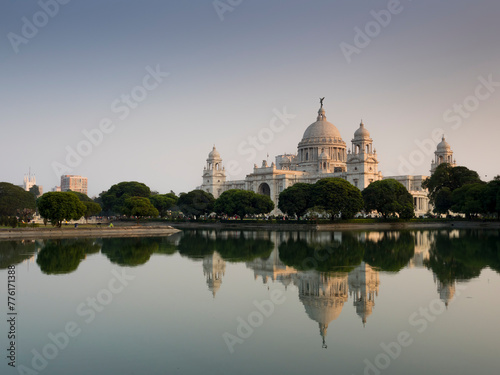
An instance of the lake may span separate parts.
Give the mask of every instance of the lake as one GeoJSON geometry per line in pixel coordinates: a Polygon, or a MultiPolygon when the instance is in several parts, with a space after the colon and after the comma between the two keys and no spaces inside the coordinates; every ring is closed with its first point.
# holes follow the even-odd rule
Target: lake
{"type": "Polygon", "coordinates": [[[348,374],[498,374],[500,367],[500,330],[498,322],[500,287],[500,231],[494,230],[360,231],[338,232],[292,232],[189,230],[168,237],[15,241],[0,242],[1,311],[0,340],[5,355],[14,341],[13,358],[2,357],[1,374],[296,374],[313,373],[348,374]],[[10,289],[12,297],[13,309],[8,310],[7,293],[10,289]],[[9,271],[16,281],[8,286],[9,271]],[[14,359],[17,368],[7,365],[14,359]]]}

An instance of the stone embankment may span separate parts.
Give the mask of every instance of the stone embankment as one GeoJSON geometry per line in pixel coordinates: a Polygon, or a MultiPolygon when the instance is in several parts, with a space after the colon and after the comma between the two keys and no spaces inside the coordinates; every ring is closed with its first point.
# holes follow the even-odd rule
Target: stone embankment
{"type": "Polygon", "coordinates": [[[0,229],[0,240],[12,239],[15,240],[32,239],[59,238],[91,238],[112,237],[167,236],[180,231],[170,226],[134,226],[118,226],[114,227],[76,228],[72,227],[54,228],[27,228],[5,229],[0,229]]]}

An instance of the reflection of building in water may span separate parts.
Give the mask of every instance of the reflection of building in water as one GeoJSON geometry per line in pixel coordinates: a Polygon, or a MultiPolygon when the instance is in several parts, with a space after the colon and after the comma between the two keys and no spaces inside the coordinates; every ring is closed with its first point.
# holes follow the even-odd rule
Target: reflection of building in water
{"type": "Polygon", "coordinates": [[[350,272],[348,277],[350,290],[349,293],[353,298],[353,305],[355,306],[357,315],[360,316],[364,325],[367,321],[367,317],[371,315],[375,302],[375,298],[378,294],[380,282],[379,276],[379,272],[375,270],[370,266],[364,262],[362,263],[351,272],[350,272]]]}
{"type": "Polygon", "coordinates": [[[273,281],[279,281],[287,287],[292,281],[292,275],[297,272],[295,269],[284,264],[279,257],[279,250],[275,247],[268,259],[258,258],[250,262],[245,263],[247,267],[253,269],[254,273],[254,278],[257,279],[259,275],[265,285],[268,282],[269,278],[273,281]]]}
{"type": "Polygon", "coordinates": [[[429,231],[418,231],[412,232],[415,242],[414,255],[408,264],[408,268],[420,268],[424,267],[424,261],[429,258],[429,252],[431,245],[434,240],[434,234],[429,231]]]}
{"type": "Polygon", "coordinates": [[[297,286],[299,290],[299,299],[304,305],[306,312],[310,319],[318,322],[320,333],[323,339],[323,347],[326,348],[326,336],[329,323],[338,318],[342,310],[344,304],[348,299],[348,273],[322,273],[315,271],[307,271],[305,272],[298,272],[294,277],[294,282],[297,286]]]}
{"type": "Polygon", "coordinates": [[[212,255],[208,255],[204,257],[203,262],[203,270],[209,290],[212,292],[214,298],[221,285],[222,281],[222,277],[224,276],[226,263],[222,258],[216,250],[212,255]]]}
{"type": "Polygon", "coordinates": [[[434,282],[437,283],[437,290],[439,294],[440,298],[444,303],[447,308],[449,306],[448,305],[453,298],[455,294],[455,281],[451,282],[442,282],[437,278],[435,274],[434,275],[434,282]]]}

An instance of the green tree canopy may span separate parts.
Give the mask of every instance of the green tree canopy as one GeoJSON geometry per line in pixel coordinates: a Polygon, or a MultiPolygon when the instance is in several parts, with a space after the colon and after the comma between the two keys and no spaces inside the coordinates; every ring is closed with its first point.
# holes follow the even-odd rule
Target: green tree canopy
{"type": "Polygon", "coordinates": [[[451,208],[453,204],[452,198],[452,194],[451,190],[447,187],[444,187],[438,191],[435,198],[434,212],[441,214],[447,214],[451,208]]]}
{"type": "Polygon", "coordinates": [[[283,190],[279,196],[278,208],[284,213],[288,215],[296,215],[300,217],[304,215],[308,209],[312,207],[312,184],[304,183],[297,183],[283,190]]]}
{"type": "Polygon", "coordinates": [[[466,214],[467,217],[475,216],[478,214],[486,212],[485,205],[485,197],[487,193],[488,186],[483,183],[476,183],[472,184],[468,184],[456,189],[452,193],[452,200],[453,204],[451,210],[454,212],[466,214]]]}
{"type": "Polygon", "coordinates": [[[87,208],[77,197],[73,192],[49,192],[42,195],[37,201],[38,208],[39,212],[42,217],[51,221],[52,225],[61,227],[62,221],[67,220],[77,220],[85,215],[87,208]]]}
{"type": "Polygon", "coordinates": [[[413,197],[407,190],[404,185],[393,179],[387,179],[385,180],[375,181],[363,190],[362,195],[364,201],[365,209],[368,211],[373,211],[375,210],[382,214],[384,218],[397,214],[401,218],[405,219],[412,218],[414,214],[413,197]]]}
{"type": "Polygon", "coordinates": [[[101,206],[97,203],[90,201],[92,202],[84,201],[86,202],[81,202],[85,205],[86,209],[84,216],[87,221],[90,217],[98,215],[101,211],[102,210],[101,206]]]}
{"type": "Polygon", "coordinates": [[[40,189],[38,185],[33,185],[29,190],[30,193],[34,195],[35,199],[36,198],[40,196],[40,189]]]}
{"type": "Polygon", "coordinates": [[[95,202],[85,194],[78,192],[68,191],[71,193],[77,196],[80,201],[85,205],[86,209],[86,210],[83,216],[84,216],[87,221],[92,216],[94,216],[100,213],[102,209],[100,205],[99,204],[95,202]]]}
{"type": "Polygon", "coordinates": [[[316,182],[313,186],[311,191],[313,196],[312,202],[313,206],[325,211],[329,214],[332,220],[336,217],[340,217],[343,219],[348,219],[353,218],[356,213],[360,212],[363,208],[363,200],[360,190],[345,180],[340,178],[325,178],[316,182]]]}
{"type": "Polygon", "coordinates": [[[484,207],[484,211],[491,214],[496,214],[500,220],[500,178],[496,178],[488,183],[484,191],[484,197],[483,195],[484,201],[483,203],[484,207]]]}
{"type": "Polygon", "coordinates": [[[178,208],[187,216],[196,215],[208,214],[214,211],[214,207],[215,199],[212,194],[209,193],[202,190],[193,190],[187,193],[181,193],[178,199],[177,204],[178,208]]]}
{"type": "MultiPolygon", "coordinates": [[[[448,188],[451,193],[455,190],[467,184],[481,183],[478,173],[463,166],[453,167],[448,163],[444,163],[439,165],[431,176],[423,182],[422,187],[428,189],[429,193],[430,203],[436,207],[437,197],[440,191],[444,188],[448,188]]],[[[438,213],[445,213],[452,208],[450,204],[448,208],[444,203],[443,196],[439,197],[441,199],[438,213]]]]}
{"type": "Polygon", "coordinates": [[[79,200],[83,202],[92,202],[94,201],[85,194],[80,192],[78,192],[69,190],[68,192],[70,192],[78,197],[79,200]]]}
{"type": "Polygon", "coordinates": [[[176,205],[178,198],[175,194],[171,193],[167,193],[169,194],[157,195],[153,195],[149,198],[151,202],[154,206],[159,212],[159,213],[162,218],[166,216],[168,211],[169,210],[176,205]]]}
{"type": "Polygon", "coordinates": [[[20,187],[6,182],[0,182],[0,216],[15,216],[24,209],[28,209],[34,211],[36,207],[35,199],[34,195],[20,187]]]}
{"type": "Polygon", "coordinates": [[[255,215],[268,213],[274,209],[274,204],[270,198],[264,195],[258,194],[252,191],[236,189],[231,189],[222,193],[215,203],[214,209],[217,214],[225,214],[231,216],[238,215],[242,220],[247,215],[255,215]]]}
{"type": "Polygon", "coordinates": [[[124,204],[124,208],[122,212],[129,217],[132,216],[138,217],[138,218],[150,216],[155,217],[159,216],[159,212],[152,204],[148,198],[142,197],[130,197],[125,200],[124,204]]]}
{"type": "Polygon", "coordinates": [[[104,211],[112,213],[125,214],[124,210],[126,210],[125,203],[126,200],[131,197],[140,197],[149,198],[151,194],[150,188],[144,184],[136,181],[129,182],[121,182],[112,186],[109,190],[100,194],[100,199],[102,202],[102,206],[104,211]]]}

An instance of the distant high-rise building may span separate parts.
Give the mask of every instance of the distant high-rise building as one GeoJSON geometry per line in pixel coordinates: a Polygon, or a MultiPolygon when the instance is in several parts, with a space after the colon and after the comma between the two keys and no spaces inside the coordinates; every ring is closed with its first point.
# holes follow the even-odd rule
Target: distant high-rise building
{"type": "Polygon", "coordinates": [[[79,192],[87,195],[87,177],[84,177],[76,175],[61,175],[61,182],[60,189],[62,192],[69,191],[79,192]]]}

